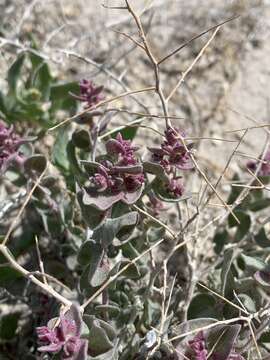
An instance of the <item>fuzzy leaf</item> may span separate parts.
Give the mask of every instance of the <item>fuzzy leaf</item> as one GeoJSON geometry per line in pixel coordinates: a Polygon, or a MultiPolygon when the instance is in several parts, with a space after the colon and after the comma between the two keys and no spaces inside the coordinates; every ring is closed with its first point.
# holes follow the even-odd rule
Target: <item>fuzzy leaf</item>
{"type": "Polygon", "coordinates": [[[241,327],[240,325],[234,325],[224,326],[220,325],[210,330],[207,335],[207,339],[208,349],[214,349],[213,353],[213,357],[218,360],[227,360],[233,348],[241,327]]]}
{"type": "Polygon", "coordinates": [[[86,270],[87,274],[83,274],[83,277],[87,276],[87,280],[88,284],[94,287],[100,286],[107,278],[110,270],[107,258],[104,254],[104,251],[100,244],[98,244],[93,241],[86,241],[82,246],[79,252],[78,257],[78,262],[84,266],[89,264],[86,270]]]}
{"type": "Polygon", "coordinates": [[[258,258],[249,256],[242,254],[241,253],[241,257],[243,260],[247,269],[252,270],[259,270],[257,271],[265,270],[266,266],[265,262],[262,260],[258,258]]]}
{"type": "Polygon", "coordinates": [[[126,240],[129,238],[138,222],[138,213],[134,211],[121,216],[116,218],[107,219],[105,223],[93,234],[93,238],[104,244],[110,245],[113,241],[116,236],[121,242],[126,240]]]}
{"type": "Polygon", "coordinates": [[[81,209],[84,220],[85,221],[89,228],[93,230],[102,225],[102,224],[105,220],[108,212],[99,210],[98,211],[97,207],[85,204],[84,203],[82,199],[82,193],[80,190],[77,194],[78,201],[81,209]]]}
{"type": "Polygon", "coordinates": [[[84,205],[88,205],[96,207],[98,210],[105,211],[111,208],[113,204],[117,203],[118,201],[122,201],[127,204],[130,205],[136,202],[140,197],[142,193],[144,187],[142,185],[139,189],[131,193],[132,192],[126,192],[122,191],[116,194],[94,193],[95,194],[85,191],[87,190],[83,189],[83,195],[82,200],[84,204],[84,205]]]}
{"type": "Polygon", "coordinates": [[[114,330],[109,324],[102,320],[100,320],[90,315],[85,315],[83,319],[87,325],[89,329],[89,351],[90,355],[95,356],[106,353],[114,347],[113,341],[116,335],[114,330]]]}
{"type": "Polygon", "coordinates": [[[7,79],[10,91],[13,93],[16,93],[18,81],[20,76],[23,64],[25,59],[25,55],[23,54],[17,57],[17,58],[11,66],[8,71],[7,79]]]}
{"type": "Polygon", "coordinates": [[[249,231],[251,224],[251,219],[249,215],[243,211],[241,210],[237,210],[234,212],[240,223],[241,224],[238,224],[235,218],[231,215],[229,217],[229,227],[233,227],[237,226],[237,230],[235,236],[235,241],[240,241],[249,231]]]}
{"type": "Polygon", "coordinates": [[[268,237],[266,235],[265,229],[263,226],[258,233],[258,234],[255,235],[255,240],[258,245],[262,248],[266,248],[270,246],[270,241],[268,237]]]}
{"type": "Polygon", "coordinates": [[[262,199],[261,199],[251,203],[248,208],[252,211],[254,212],[262,210],[270,206],[270,198],[264,198],[262,199]]]}
{"type": "Polygon", "coordinates": [[[19,318],[21,316],[17,313],[9,313],[11,314],[3,315],[1,316],[0,325],[0,340],[10,340],[15,337],[16,332],[19,318]]]}
{"type": "Polygon", "coordinates": [[[67,170],[69,169],[69,163],[67,155],[67,146],[69,139],[68,132],[68,128],[62,127],[59,131],[57,135],[56,140],[53,147],[52,158],[53,163],[61,167],[62,169],[67,170]]]}
{"type": "Polygon", "coordinates": [[[93,176],[96,172],[97,173],[100,168],[104,169],[104,171],[106,171],[104,166],[103,165],[98,163],[98,162],[82,160],[80,160],[80,162],[82,165],[84,169],[89,177],[93,176]]]}
{"type": "Polygon", "coordinates": [[[120,192],[116,194],[111,195],[97,194],[99,193],[91,194],[87,192],[87,191],[83,189],[83,196],[82,200],[84,205],[91,206],[96,208],[101,211],[105,211],[112,207],[113,204],[123,199],[123,192],[120,192]]]}
{"type": "Polygon", "coordinates": [[[223,263],[221,273],[221,284],[222,288],[221,288],[223,297],[227,292],[227,286],[228,276],[232,263],[234,259],[234,250],[232,249],[228,249],[230,250],[225,251],[223,263]]]}
{"type": "Polygon", "coordinates": [[[47,163],[45,156],[41,155],[34,155],[28,158],[27,158],[24,164],[25,171],[30,174],[34,174],[32,173],[39,175],[45,170],[47,163]]]}
{"type": "Polygon", "coordinates": [[[112,270],[111,272],[111,276],[115,275],[116,273],[122,269],[127,265],[130,264],[129,266],[121,275],[128,278],[133,279],[137,279],[142,276],[141,275],[140,271],[137,265],[136,264],[132,264],[129,260],[125,259],[123,259],[119,262],[118,262],[112,270]]]}
{"type": "Polygon", "coordinates": [[[140,188],[133,192],[123,192],[121,201],[122,200],[125,203],[129,205],[131,205],[138,201],[142,194],[144,187],[144,185],[143,184],[140,188]]]}
{"type": "Polygon", "coordinates": [[[83,129],[82,129],[75,131],[72,135],[72,141],[75,147],[76,146],[77,148],[84,149],[90,151],[92,147],[92,143],[91,139],[90,134],[89,132],[83,129]]]}
{"type": "Polygon", "coordinates": [[[164,180],[168,179],[167,178],[167,176],[163,167],[159,164],[154,162],[148,161],[147,161],[143,163],[143,167],[145,172],[155,175],[160,178],[164,180]]]}
{"type": "Polygon", "coordinates": [[[138,174],[142,173],[143,169],[144,168],[140,165],[131,165],[129,166],[114,166],[113,169],[114,171],[119,173],[122,174],[122,173],[129,174],[138,174]]]}
{"type": "Polygon", "coordinates": [[[193,298],[190,304],[188,311],[188,318],[191,319],[206,317],[207,318],[214,318],[218,317],[217,310],[215,309],[216,305],[216,301],[214,297],[212,295],[206,294],[199,294],[193,298]]]}

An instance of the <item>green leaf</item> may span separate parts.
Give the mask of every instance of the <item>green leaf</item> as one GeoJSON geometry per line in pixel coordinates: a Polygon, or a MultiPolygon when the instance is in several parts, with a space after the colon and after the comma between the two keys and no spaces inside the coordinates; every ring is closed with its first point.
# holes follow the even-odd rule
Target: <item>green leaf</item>
{"type": "Polygon", "coordinates": [[[44,155],[34,155],[30,157],[26,159],[26,160],[24,163],[24,168],[27,173],[30,174],[40,175],[45,169],[47,165],[47,161],[44,155]]]}
{"type": "Polygon", "coordinates": [[[64,229],[64,224],[63,226],[62,220],[59,213],[54,213],[52,214],[40,209],[37,209],[37,210],[41,217],[43,222],[44,228],[47,233],[53,237],[55,237],[59,236],[63,233],[64,229]]]}
{"type": "Polygon", "coordinates": [[[87,325],[89,329],[89,352],[91,356],[96,356],[107,352],[112,349],[114,345],[113,341],[116,336],[115,332],[111,325],[102,320],[100,320],[90,315],[86,315],[82,318],[87,325]]]}
{"type": "Polygon", "coordinates": [[[74,93],[78,93],[79,91],[79,86],[78,82],[67,82],[63,83],[58,83],[51,86],[51,92],[50,97],[52,102],[62,100],[66,98],[70,98],[71,103],[73,99],[69,93],[71,92],[74,93]]]}
{"type": "Polygon", "coordinates": [[[243,211],[241,210],[236,210],[234,213],[240,222],[240,224],[238,224],[235,218],[231,215],[229,217],[229,227],[233,227],[237,226],[237,230],[235,236],[235,241],[238,242],[248,233],[251,225],[251,219],[249,215],[243,211]]]}
{"type": "Polygon", "coordinates": [[[66,148],[69,165],[70,170],[76,177],[81,178],[82,174],[82,173],[76,154],[76,150],[74,144],[71,142],[73,141],[69,141],[66,148]]]}
{"type": "Polygon", "coordinates": [[[234,250],[232,249],[228,249],[230,250],[225,251],[223,263],[221,273],[221,287],[222,295],[224,296],[228,293],[228,289],[227,285],[228,281],[228,275],[231,268],[232,263],[234,259],[234,250]]]}
{"type": "Polygon", "coordinates": [[[51,106],[50,111],[52,115],[53,116],[56,111],[60,109],[61,110],[65,110],[72,114],[75,114],[77,107],[77,102],[70,94],[70,92],[74,93],[78,93],[79,91],[79,84],[76,82],[68,82],[64,83],[58,83],[51,85],[50,90],[50,98],[51,106]]]}
{"type": "Polygon", "coordinates": [[[229,238],[229,234],[228,234],[227,230],[224,230],[224,231],[216,233],[213,240],[214,244],[215,244],[214,249],[217,254],[220,254],[222,251],[229,238]]]}
{"type": "Polygon", "coordinates": [[[151,174],[155,175],[160,178],[166,181],[168,178],[163,167],[160,164],[148,161],[145,161],[143,164],[144,171],[151,174]]]}
{"type": "Polygon", "coordinates": [[[25,59],[25,55],[23,54],[19,56],[18,57],[15,61],[11,66],[8,71],[7,79],[9,87],[11,93],[16,94],[17,90],[18,81],[21,74],[22,67],[25,59]]]}
{"type": "Polygon", "coordinates": [[[215,298],[211,295],[207,294],[199,294],[193,298],[190,304],[188,311],[188,319],[203,318],[218,318],[218,312],[216,308],[216,302],[215,298]]]}
{"type": "MultiPolygon", "coordinates": [[[[127,140],[133,140],[137,134],[138,128],[137,126],[129,126],[127,123],[127,126],[123,129],[119,131],[124,139],[127,140]]],[[[139,117],[135,120],[137,120],[137,123],[141,123],[143,119],[139,117]]],[[[113,137],[117,137],[115,136],[119,133],[118,132],[114,134],[113,137]]]]}
{"type": "Polygon", "coordinates": [[[254,212],[262,210],[270,206],[270,199],[268,198],[265,198],[258,200],[249,204],[249,210],[253,211],[254,212]]]}
{"type": "Polygon", "coordinates": [[[210,330],[207,339],[207,348],[213,349],[213,358],[221,360],[227,360],[233,348],[238,335],[242,325],[233,325],[225,326],[221,325],[214,328],[210,330]]]}
{"type": "Polygon", "coordinates": [[[90,265],[87,268],[87,276],[88,284],[93,287],[97,287],[101,285],[107,278],[110,271],[108,260],[101,245],[96,243],[93,241],[86,241],[82,246],[79,252],[78,257],[78,262],[84,266],[88,264],[90,265]]]}
{"type": "Polygon", "coordinates": [[[118,316],[121,312],[121,311],[120,307],[116,305],[112,305],[108,304],[109,305],[98,305],[95,307],[95,311],[100,314],[104,314],[104,312],[108,313],[110,317],[114,317],[118,316]]]}
{"type": "Polygon", "coordinates": [[[262,227],[258,233],[258,234],[254,235],[256,236],[254,237],[256,242],[260,247],[265,248],[270,246],[270,241],[266,234],[264,227],[262,227]]]}
{"type": "Polygon", "coordinates": [[[78,148],[88,150],[86,151],[90,151],[92,148],[92,143],[89,131],[83,130],[85,129],[81,129],[76,131],[72,134],[72,141],[75,147],[76,146],[78,148]]]}
{"type": "Polygon", "coordinates": [[[107,245],[111,244],[115,237],[120,240],[120,245],[130,237],[136,226],[138,222],[139,216],[137,212],[133,211],[119,217],[107,219],[103,225],[98,229],[94,233],[92,237],[100,242],[107,245]]]}
{"type": "Polygon", "coordinates": [[[92,230],[93,230],[102,225],[106,218],[108,213],[107,211],[101,211],[96,208],[96,207],[89,205],[85,205],[82,200],[82,193],[80,190],[77,194],[77,198],[80,206],[83,218],[88,227],[92,230]]]}
{"type": "Polygon", "coordinates": [[[239,293],[238,298],[244,306],[247,311],[251,314],[256,312],[256,305],[254,299],[252,299],[249,295],[245,294],[240,294],[239,293]]]}
{"type": "MultiPolygon", "coordinates": [[[[231,192],[229,196],[229,198],[227,202],[229,204],[233,204],[242,191],[241,187],[232,187],[231,192]]],[[[240,178],[238,174],[235,174],[233,177],[232,182],[236,182],[240,180],[240,178]]]]}
{"type": "Polygon", "coordinates": [[[256,271],[260,270],[264,270],[266,267],[267,266],[264,261],[259,258],[255,257],[248,256],[243,254],[241,254],[241,258],[243,259],[245,266],[248,270],[256,271]]]}
{"type": "Polygon", "coordinates": [[[88,240],[84,242],[81,247],[78,254],[78,263],[83,266],[85,266],[91,263],[91,259],[92,259],[95,257],[100,257],[102,254],[102,249],[100,245],[101,244],[95,244],[92,240],[88,240]]]}
{"type": "Polygon", "coordinates": [[[17,313],[15,314],[10,314],[2,316],[0,322],[0,339],[5,340],[10,340],[15,337],[16,332],[19,318],[19,314],[17,313]]]}
{"type": "Polygon", "coordinates": [[[126,259],[122,259],[119,263],[115,265],[111,272],[111,276],[115,275],[118,271],[122,270],[126,265],[130,265],[127,268],[121,275],[127,278],[133,279],[137,279],[141,277],[141,274],[139,269],[137,265],[136,264],[132,264],[131,261],[130,261],[126,259]]]}
{"type": "Polygon", "coordinates": [[[14,280],[22,277],[22,275],[20,273],[13,269],[7,266],[8,267],[1,267],[0,276],[0,286],[4,286],[3,287],[8,284],[14,280]]]}
{"type": "Polygon", "coordinates": [[[94,262],[91,262],[88,274],[88,278],[89,284],[93,287],[97,287],[103,284],[107,279],[110,272],[110,268],[109,264],[108,259],[104,254],[101,259],[96,258],[94,262]]]}
{"type": "Polygon", "coordinates": [[[46,62],[42,59],[40,60],[42,60],[35,70],[33,81],[33,87],[39,90],[42,95],[42,99],[45,101],[48,101],[50,97],[50,86],[52,79],[49,68],[46,62]]]}
{"type": "Polygon", "coordinates": [[[146,237],[147,235],[147,240],[151,243],[159,241],[160,239],[164,237],[165,231],[164,227],[155,226],[151,226],[147,231],[146,237]]]}
{"type": "Polygon", "coordinates": [[[2,114],[2,117],[6,117],[4,116],[7,115],[8,111],[6,101],[5,95],[0,91],[0,114],[2,114]]]}
{"type": "Polygon", "coordinates": [[[61,127],[57,135],[52,154],[52,160],[54,164],[65,170],[69,170],[69,162],[67,154],[67,145],[69,141],[69,134],[68,127],[61,127]]]}

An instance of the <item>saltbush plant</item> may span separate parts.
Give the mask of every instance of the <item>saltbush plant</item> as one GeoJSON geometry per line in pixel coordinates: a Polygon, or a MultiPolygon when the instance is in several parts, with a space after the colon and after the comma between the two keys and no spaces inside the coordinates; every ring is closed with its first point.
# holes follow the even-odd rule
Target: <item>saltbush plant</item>
{"type": "MultiPolygon", "coordinates": [[[[0,359],[136,360],[153,359],[227,360],[270,359],[269,306],[270,269],[268,252],[270,244],[267,232],[269,197],[270,156],[267,147],[259,158],[242,164],[243,171],[235,174],[228,196],[219,193],[219,181],[213,186],[197,160],[195,134],[188,134],[181,118],[169,115],[169,101],[219,31],[221,25],[211,28],[212,36],[169,95],[165,95],[160,75],[161,65],[180,51],[180,47],[159,61],[152,53],[140,19],[127,0],[122,9],[128,12],[139,30],[138,41],[128,36],[143,52],[153,71],[154,85],[110,97],[106,86],[90,79],[62,82],[52,75],[48,64],[34,46],[19,54],[7,73],[7,89],[0,92],[0,162],[1,184],[5,192],[5,200],[0,209],[1,224],[0,267],[1,302],[7,306],[1,311],[0,328],[0,359]],[[162,114],[138,113],[136,119],[113,129],[106,117],[107,106],[117,99],[152,91],[162,114]],[[141,126],[159,137],[157,143],[144,144],[144,153],[137,131],[141,126]],[[190,180],[197,177],[207,184],[200,200],[197,204],[190,180]],[[209,220],[208,203],[213,196],[220,201],[223,213],[209,220]],[[151,120],[160,117],[163,125],[159,129],[143,123],[145,117],[151,120]],[[208,245],[201,245],[210,226],[214,231],[207,236],[208,245]],[[201,228],[198,219],[208,219],[201,228]],[[177,220],[172,221],[171,213],[175,214],[177,220]],[[188,216],[182,215],[186,208],[188,216]]],[[[121,109],[132,114],[132,109],[121,109]]]]}

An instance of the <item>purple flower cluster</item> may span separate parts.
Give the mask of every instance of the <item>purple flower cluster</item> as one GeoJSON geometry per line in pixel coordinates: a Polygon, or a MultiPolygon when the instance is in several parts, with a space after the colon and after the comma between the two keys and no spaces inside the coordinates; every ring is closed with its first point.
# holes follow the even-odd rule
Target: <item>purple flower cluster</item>
{"type": "MultiPolygon", "coordinates": [[[[193,357],[190,358],[193,360],[219,360],[220,356],[213,351],[211,356],[208,352],[206,344],[206,340],[202,331],[200,331],[193,339],[188,342],[189,348],[188,355],[193,357]]],[[[244,360],[244,358],[239,354],[238,354],[233,350],[232,350],[226,360],[244,360]]]]}
{"type": "Polygon", "coordinates": [[[0,172],[4,172],[11,163],[15,163],[20,165],[23,163],[24,159],[22,155],[19,150],[19,148],[23,141],[14,131],[13,125],[9,128],[2,122],[0,120],[0,172]]]}
{"type": "Polygon", "coordinates": [[[116,138],[109,140],[106,144],[107,153],[113,161],[106,160],[100,162],[97,173],[89,179],[91,183],[98,192],[102,192],[106,191],[112,194],[116,194],[122,191],[130,192],[134,192],[141,187],[145,180],[142,167],[138,162],[133,153],[138,149],[130,144],[131,142],[123,139],[120,133],[119,133],[116,138]]]}
{"type": "MultiPolygon", "coordinates": [[[[270,174],[270,150],[268,150],[264,157],[261,158],[262,163],[258,174],[260,176],[269,176],[270,174]]],[[[255,172],[260,164],[259,161],[250,161],[247,163],[247,167],[252,171],[255,172]]]]}
{"type": "Polygon", "coordinates": [[[41,352],[46,352],[55,354],[57,353],[61,353],[61,359],[70,360],[74,360],[85,359],[87,355],[88,341],[80,338],[82,329],[82,320],[80,315],[73,316],[72,313],[76,312],[78,314],[77,310],[72,309],[66,314],[61,314],[60,317],[59,325],[55,326],[57,323],[57,319],[51,320],[46,326],[38,327],[37,332],[38,338],[41,345],[37,350],[41,352]]]}
{"type": "Polygon", "coordinates": [[[166,174],[170,176],[170,179],[167,185],[167,192],[176,197],[181,197],[184,191],[184,187],[181,181],[181,177],[176,176],[176,170],[189,170],[193,168],[193,166],[189,152],[190,145],[187,147],[183,144],[181,140],[185,135],[178,130],[172,127],[168,127],[165,131],[165,139],[160,148],[148,148],[152,154],[152,161],[160,164],[163,168],[166,174]]]}
{"type": "Polygon", "coordinates": [[[190,349],[192,350],[194,358],[194,360],[207,360],[208,357],[207,356],[206,342],[202,331],[201,331],[190,341],[189,342],[190,349]]]}
{"type": "Polygon", "coordinates": [[[78,95],[72,94],[73,97],[78,100],[86,103],[86,108],[89,108],[95,105],[104,99],[103,95],[101,94],[103,90],[103,86],[95,86],[95,84],[90,80],[82,79],[79,84],[80,88],[80,95],[78,95]]]}

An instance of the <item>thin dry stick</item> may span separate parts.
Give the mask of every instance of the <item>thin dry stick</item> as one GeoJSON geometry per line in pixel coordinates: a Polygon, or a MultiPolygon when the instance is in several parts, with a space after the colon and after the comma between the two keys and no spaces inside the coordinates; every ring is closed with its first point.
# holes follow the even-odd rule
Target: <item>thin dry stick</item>
{"type": "Polygon", "coordinates": [[[192,160],[196,168],[199,172],[206,182],[207,184],[212,190],[228,211],[234,218],[238,224],[240,223],[238,218],[237,217],[234,213],[232,208],[226,203],[216,190],[214,186],[211,184],[206,175],[201,169],[193,155],[194,154],[190,154],[192,160]]]}
{"type": "MultiPolygon", "coordinates": [[[[88,64],[90,64],[108,76],[121,86],[123,90],[127,91],[131,91],[130,90],[126,84],[116,75],[110,70],[103,65],[105,64],[99,63],[98,63],[90,58],[77,53],[76,52],[64,49],[56,49],[54,50],[63,53],[67,56],[71,56],[83,61],[88,64]]],[[[135,96],[131,95],[130,97],[139,105],[146,111],[148,111],[147,107],[140,101],[135,96]]]]}
{"type": "Polygon", "coordinates": [[[199,282],[198,281],[198,285],[203,288],[207,290],[216,296],[221,299],[225,302],[229,304],[240,311],[245,313],[247,315],[251,315],[246,310],[235,304],[229,300],[213,290],[199,282]]]}
{"type": "Polygon", "coordinates": [[[206,137],[185,137],[185,140],[199,141],[203,140],[220,141],[225,142],[229,142],[233,143],[238,141],[236,140],[226,139],[222,138],[206,137]]]}
{"type": "Polygon", "coordinates": [[[168,274],[167,269],[167,264],[166,260],[164,261],[163,262],[163,285],[162,298],[161,315],[160,332],[159,330],[160,336],[160,341],[161,339],[163,334],[163,330],[166,319],[166,301],[167,283],[167,278],[168,274]]]}
{"type": "Polygon", "coordinates": [[[49,280],[55,283],[63,288],[69,292],[71,292],[71,289],[59,280],[53,276],[48,274],[44,272],[37,271],[33,271],[33,272],[28,273],[32,275],[42,276],[44,279],[44,277],[49,280]]]}
{"type": "Polygon", "coordinates": [[[177,237],[177,234],[173,231],[165,224],[161,221],[153,216],[136,205],[132,205],[132,207],[141,213],[148,217],[155,222],[161,226],[165,229],[175,238],[177,237]]]}
{"type": "Polygon", "coordinates": [[[195,40],[206,34],[211,31],[215,30],[215,29],[220,27],[225,24],[236,19],[240,17],[240,15],[237,15],[222,22],[208,29],[193,37],[176,49],[159,61],[158,64],[159,65],[166,61],[167,60],[171,57],[175,55],[185,47],[195,40]]]}
{"type": "Polygon", "coordinates": [[[155,90],[155,87],[148,87],[141,89],[132,91],[128,91],[126,92],[106,100],[102,101],[97,104],[90,107],[71,117],[66,119],[54,126],[48,129],[48,133],[49,132],[53,131],[62,126],[76,119],[92,110],[96,109],[106,104],[110,103],[127,96],[134,94],[150,91],[155,90]]]}
{"type": "MultiPolygon", "coordinates": [[[[228,109],[238,115],[243,117],[248,120],[260,126],[263,124],[260,124],[257,120],[250,116],[242,113],[236,110],[229,107],[228,108],[228,109]]],[[[270,133],[270,132],[267,128],[266,126],[265,133],[266,131],[269,135],[270,133]]]]}
{"type": "Polygon", "coordinates": [[[262,355],[258,346],[257,340],[253,329],[252,326],[251,319],[250,319],[246,322],[248,322],[248,324],[252,337],[253,341],[255,345],[256,350],[259,357],[259,359],[263,360],[262,359],[262,355]]]}
{"type": "MultiPolygon", "coordinates": [[[[128,109],[118,108],[113,108],[111,109],[107,109],[106,112],[113,111],[126,113],[132,115],[137,115],[137,116],[149,118],[150,117],[152,118],[165,119],[165,116],[163,115],[158,115],[150,113],[145,113],[130,111],[128,109]]],[[[181,120],[185,120],[185,118],[173,115],[168,116],[169,119],[181,120]]]]}
{"type": "Polygon", "coordinates": [[[216,327],[216,326],[223,325],[228,325],[232,323],[236,323],[240,321],[244,321],[247,322],[251,320],[254,316],[252,315],[249,317],[240,316],[238,317],[226,320],[218,321],[212,324],[206,325],[206,326],[195,329],[181,334],[173,337],[164,342],[167,343],[171,343],[171,342],[185,337],[191,335],[196,334],[202,331],[209,330],[216,327]]]}
{"type": "MultiPolygon", "coordinates": [[[[217,188],[225,174],[235,154],[248,132],[248,130],[245,130],[243,134],[239,140],[239,141],[235,148],[231,154],[224,168],[217,181],[215,185],[214,186],[216,190],[217,188]]],[[[206,201],[205,205],[207,205],[211,199],[214,193],[213,191],[208,197],[206,201]]]]}
{"type": "Polygon", "coordinates": [[[35,190],[39,185],[42,179],[46,172],[48,165],[48,163],[46,167],[37,180],[29,193],[26,198],[24,202],[17,215],[11,224],[5,237],[2,243],[2,245],[6,245],[6,244],[8,241],[11,234],[16,226],[17,223],[23,213],[35,190]]]}
{"type": "Polygon", "coordinates": [[[163,111],[165,118],[166,125],[170,125],[170,120],[168,117],[168,113],[167,102],[164,95],[163,91],[160,85],[159,66],[157,61],[147,41],[145,32],[142,25],[141,21],[139,17],[134,10],[130,4],[128,0],[125,0],[126,4],[128,10],[132,16],[136,24],[139,31],[140,36],[145,49],[145,52],[148,57],[150,62],[152,65],[155,77],[156,85],[155,89],[157,93],[159,96],[163,110],[163,111]]]}
{"type": "Polygon", "coordinates": [[[35,238],[36,249],[39,265],[40,270],[42,275],[43,281],[46,285],[48,285],[46,276],[45,275],[44,265],[42,260],[40,251],[38,242],[38,238],[36,235],[35,238]]]}
{"type": "Polygon", "coordinates": [[[164,133],[159,132],[159,131],[152,127],[151,126],[143,125],[139,124],[144,120],[142,119],[138,119],[136,120],[135,120],[126,125],[124,125],[117,127],[98,137],[99,140],[101,140],[124,129],[129,128],[133,128],[137,127],[138,128],[142,128],[150,130],[155,133],[162,137],[164,137],[164,133]]]}
{"type": "MultiPolygon", "coordinates": [[[[170,96],[166,100],[160,86],[159,70],[157,62],[148,44],[140,19],[134,11],[130,5],[128,0],[125,0],[128,10],[133,17],[136,23],[140,33],[141,38],[145,48],[146,54],[148,55],[149,59],[153,66],[154,71],[156,80],[156,90],[159,95],[162,104],[166,122],[168,126],[168,115],[167,104],[171,96],[170,96]]],[[[183,73],[182,80],[187,75],[199,59],[201,57],[208,46],[214,38],[220,28],[219,26],[207,43],[202,49],[198,56],[184,74],[183,73]]],[[[209,181],[206,176],[200,168],[192,154],[191,155],[194,164],[207,183],[214,191],[216,195],[223,204],[228,208],[228,206],[226,203],[213,187],[213,186],[209,181]]],[[[233,212],[229,209],[227,209],[231,211],[232,215],[239,224],[239,221],[233,212]]],[[[174,89],[171,94],[173,95],[174,89]]],[[[188,152],[186,145],[185,146],[188,152]]]]}
{"type": "Polygon", "coordinates": [[[124,36],[131,41],[137,46],[141,48],[144,52],[146,50],[144,46],[141,44],[135,39],[134,39],[129,35],[124,32],[123,32],[113,29],[113,31],[119,34],[124,36]]]}
{"type": "MultiPolygon", "coordinates": [[[[148,253],[150,252],[159,245],[166,240],[162,239],[156,243],[141,254],[135,258],[121,269],[119,272],[110,278],[98,289],[96,293],[94,293],[82,306],[81,304],[81,309],[83,312],[85,308],[95,299],[113,282],[124,272],[132,265],[136,263],[138,261],[148,253]]],[[[179,243],[179,248],[186,245],[190,240],[189,238],[188,240],[184,241],[180,244],[179,243]]]]}
{"type": "Polygon", "coordinates": [[[129,123],[128,124],[117,127],[99,136],[99,140],[101,140],[115,133],[132,126],[133,125],[139,124],[144,120],[142,119],[137,119],[133,121],[132,121],[129,123]]]}
{"type": "MultiPolygon", "coordinates": [[[[250,191],[249,187],[254,181],[254,179],[251,179],[249,183],[247,185],[245,189],[239,194],[237,198],[231,206],[231,210],[233,211],[248,195],[250,191]]],[[[224,221],[224,219],[232,212],[227,211],[225,214],[221,214],[216,217],[213,219],[207,224],[199,230],[199,234],[200,233],[204,231],[210,226],[217,223],[218,222],[220,223],[224,221]]],[[[262,158],[265,157],[267,151],[269,147],[269,141],[270,143],[269,135],[264,145],[264,149],[263,151],[262,158]]],[[[261,169],[262,163],[259,163],[259,164],[254,175],[257,176],[261,169]]]]}
{"type": "Polygon", "coordinates": [[[73,303],[58,293],[50,286],[46,284],[39,280],[28,271],[17,263],[17,262],[12,255],[9,250],[5,245],[1,244],[0,245],[0,251],[7,260],[9,262],[10,266],[32,282],[38,286],[42,289],[48,294],[52,296],[59,301],[65,305],[70,307],[73,303]]]}
{"type": "Polygon", "coordinates": [[[191,64],[187,69],[182,75],[180,79],[174,88],[169,95],[166,100],[168,102],[173,96],[177,90],[181,85],[184,81],[186,77],[190,72],[192,69],[202,56],[206,50],[213,40],[220,29],[220,26],[218,26],[210,38],[201,50],[197,56],[191,64]]]}
{"type": "Polygon", "coordinates": [[[134,264],[147,254],[149,252],[150,252],[164,241],[166,239],[162,239],[156,243],[152,246],[146,250],[141,254],[135,258],[130,262],[123,267],[118,273],[108,279],[83,305],[81,305],[81,309],[83,312],[85,308],[95,299],[113,282],[124,272],[132,265],[134,264]]]}
{"type": "Polygon", "coordinates": [[[232,130],[225,131],[227,132],[225,133],[230,133],[241,132],[247,130],[258,129],[262,128],[266,128],[270,127],[270,124],[261,124],[263,125],[253,126],[248,127],[232,130]]]}
{"type": "Polygon", "coordinates": [[[166,300],[167,280],[167,260],[165,259],[163,263],[164,275],[163,287],[162,296],[162,304],[161,319],[160,326],[159,330],[156,330],[159,335],[159,337],[156,345],[148,355],[147,359],[152,356],[159,347],[161,344],[163,337],[164,328],[168,313],[171,301],[173,291],[175,283],[176,278],[176,274],[174,277],[171,286],[169,295],[168,300],[166,306],[166,300]]]}

